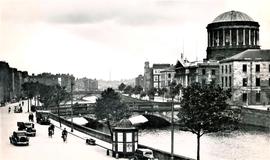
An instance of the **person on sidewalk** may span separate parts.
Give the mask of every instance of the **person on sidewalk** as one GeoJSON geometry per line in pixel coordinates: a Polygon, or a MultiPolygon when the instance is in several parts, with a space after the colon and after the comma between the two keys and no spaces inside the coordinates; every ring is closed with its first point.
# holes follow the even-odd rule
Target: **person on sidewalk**
{"type": "Polygon", "coordinates": [[[66,142],[67,138],[67,133],[68,133],[65,127],[64,130],[62,132],[62,137],[64,142],[66,142]]]}
{"type": "Polygon", "coordinates": [[[11,107],[8,108],[8,113],[12,112],[11,111],[11,107]]]}

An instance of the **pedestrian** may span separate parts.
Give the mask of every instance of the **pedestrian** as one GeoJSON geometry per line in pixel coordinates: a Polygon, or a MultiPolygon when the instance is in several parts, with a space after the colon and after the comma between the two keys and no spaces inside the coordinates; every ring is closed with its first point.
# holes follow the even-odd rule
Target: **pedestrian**
{"type": "Polygon", "coordinates": [[[29,119],[29,121],[33,122],[34,116],[32,112],[31,112],[28,117],[29,119]]]}
{"type": "Polygon", "coordinates": [[[12,112],[11,111],[11,107],[8,108],[8,113],[12,112]]]}
{"type": "Polygon", "coordinates": [[[24,101],[22,101],[22,106],[24,106],[24,101]]]}
{"type": "Polygon", "coordinates": [[[68,131],[67,133],[66,128],[64,128],[64,130],[62,132],[62,137],[64,142],[66,142],[67,138],[67,135],[68,131]]]}

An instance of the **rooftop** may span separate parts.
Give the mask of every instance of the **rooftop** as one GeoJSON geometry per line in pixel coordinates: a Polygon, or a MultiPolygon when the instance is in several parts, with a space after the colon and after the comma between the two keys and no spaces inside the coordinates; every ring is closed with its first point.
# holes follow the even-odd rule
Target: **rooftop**
{"type": "Polygon", "coordinates": [[[250,60],[257,61],[270,61],[270,50],[253,49],[248,49],[233,56],[225,59],[219,62],[223,63],[222,62],[239,61],[252,61],[250,60]]]}
{"type": "Polygon", "coordinates": [[[232,11],[234,10],[223,13],[216,17],[212,23],[224,22],[239,21],[251,21],[255,22],[254,21],[251,17],[244,13],[239,11],[232,11]]]}

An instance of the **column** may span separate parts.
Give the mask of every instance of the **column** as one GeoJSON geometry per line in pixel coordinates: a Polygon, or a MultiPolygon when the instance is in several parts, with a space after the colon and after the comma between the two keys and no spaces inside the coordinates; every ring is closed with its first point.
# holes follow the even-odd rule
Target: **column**
{"type": "Polygon", "coordinates": [[[256,38],[256,32],[254,28],[254,36],[253,41],[253,45],[257,45],[256,38]]]}
{"type": "Polygon", "coordinates": [[[239,32],[237,28],[236,33],[236,43],[238,47],[239,44],[239,32]]]}
{"type": "Polygon", "coordinates": [[[249,31],[249,45],[251,45],[251,29],[247,30],[249,31]]]}
{"type": "Polygon", "coordinates": [[[232,46],[232,30],[230,28],[230,46],[232,46]]]}
{"type": "Polygon", "coordinates": [[[257,45],[260,45],[259,36],[259,30],[257,30],[257,45]]]}
{"type": "Polygon", "coordinates": [[[212,31],[212,46],[214,46],[214,31],[212,31]]]}
{"type": "Polygon", "coordinates": [[[210,32],[208,30],[208,47],[212,46],[210,44],[210,32]]]}
{"type": "Polygon", "coordinates": [[[243,45],[245,45],[245,29],[243,27],[243,45]]]}
{"type": "Polygon", "coordinates": [[[223,27],[223,46],[225,46],[225,29],[223,27]]]}
{"type": "Polygon", "coordinates": [[[219,30],[217,30],[217,46],[219,46],[219,30]]]}

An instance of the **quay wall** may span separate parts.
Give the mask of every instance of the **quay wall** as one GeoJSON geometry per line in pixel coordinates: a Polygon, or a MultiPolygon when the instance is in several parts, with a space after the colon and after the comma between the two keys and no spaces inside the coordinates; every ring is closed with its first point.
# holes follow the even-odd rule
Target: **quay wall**
{"type": "Polygon", "coordinates": [[[247,125],[251,125],[260,127],[269,128],[270,128],[270,111],[265,110],[261,110],[248,108],[242,108],[241,113],[241,123],[247,125]]]}

